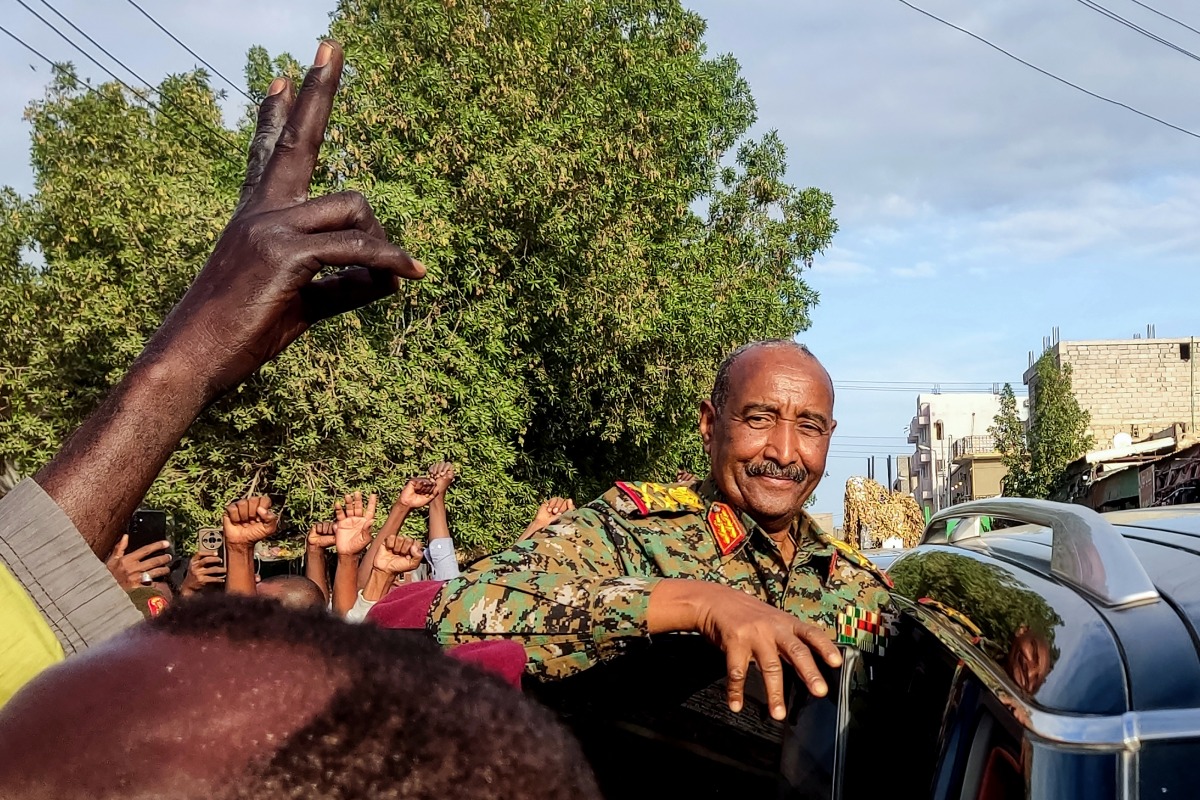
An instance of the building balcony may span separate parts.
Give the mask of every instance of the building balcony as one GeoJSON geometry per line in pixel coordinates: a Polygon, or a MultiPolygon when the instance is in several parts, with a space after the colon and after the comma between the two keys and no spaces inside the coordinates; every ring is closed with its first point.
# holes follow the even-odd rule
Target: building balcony
{"type": "Polygon", "coordinates": [[[985,456],[995,456],[999,455],[993,436],[968,436],[954,440],[952,448],[952,460],[957,460],[965,458],[985,456]]]}

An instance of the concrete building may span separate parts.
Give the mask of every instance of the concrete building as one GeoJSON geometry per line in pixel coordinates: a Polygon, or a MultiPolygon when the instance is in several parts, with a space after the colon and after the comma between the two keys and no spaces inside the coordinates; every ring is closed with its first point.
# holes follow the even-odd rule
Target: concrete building
{"type": "MultiPolygon", "coordinates": [[[[1072,370],[1072,390],[1079,403],[1091,416],[1089,429],[1097,448],[1112,447],[1116,436],[1126,434],[1136,443],[1181,423],[1185,434],[1194,435],[1199,399],[1195,359],[1196,338],[1171,339],[1144,338],[1122,340],[1058,341],[1047,349],[1058,365],[1069,364],[1072,370]]],[[[1036,369],[1032,365],[1022,377],[1032,396],[1036,391],[1036,369]]]]}
{"type": "MultiPolygon", "coordinates": [[[[959,497],[964,491],[975,492],[975,497],[992,496],[1000,490],[987,494],[981,493],[997,484],[1003,473],[1002,466],[999,478],[995,477],[995,466],[1000,463],[988,432],[999,409],[999,394],[953,393],[949,394],[920,394],[917,399],[917,413],[910,422],[908,442],[916,448],[910,460],[914,496],[927,515],[955,502],[954,484],[963,476],[969,475],[969,489],[958,488],[959,497]],[[955,442],[965,439],[956,456],[955,442]]],[[[1018,398],[1018,408],[1022,419],[1027,418],[1028,404],[1025,398],[1018,398]]]]}
{"type": "Polygon", "coordinates": [[[896,475],[890,488],[894,491],[910,494],[915,497],[918,488],[916,476],[912,470],[912,456],[900,455],[895,458],[896,475]]]}
{"type": "Polygon", "coordinates": [[[961,437],[953,441],[951,471],[949,481],[950,502],[954,504],[979,499],[1000,496],[1002,489],[1002,482],[1008,471],[991,435],[961,437]]]}

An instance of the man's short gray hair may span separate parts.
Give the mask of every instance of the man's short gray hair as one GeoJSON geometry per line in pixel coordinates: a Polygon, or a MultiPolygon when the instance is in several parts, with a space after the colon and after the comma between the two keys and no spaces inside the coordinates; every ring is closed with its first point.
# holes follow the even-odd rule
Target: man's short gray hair
{"type": "Polygon", "coordinates": [[[756,341],[745,344],[732,351],[724,360],[718,368],[710,397],[710,401],[718,415],[722,413],[730,392],[730,373],[733,366],[740,357],[751,350],[762,348],[789,348],[797,351],[815,360],[816,358],[806,345],[791,339],[776,338],[756,341]]]}

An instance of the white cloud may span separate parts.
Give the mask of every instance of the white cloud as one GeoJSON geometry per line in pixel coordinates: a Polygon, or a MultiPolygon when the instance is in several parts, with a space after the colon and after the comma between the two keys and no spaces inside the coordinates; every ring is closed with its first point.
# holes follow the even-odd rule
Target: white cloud
{"type": "Polygon", "coordinates": [[[893,267],[890,271],[894,276],[910,279],[923,279],[935,277],[938,274],[936,268],[930,262],[920,262],[911,267],[893,267]]]}

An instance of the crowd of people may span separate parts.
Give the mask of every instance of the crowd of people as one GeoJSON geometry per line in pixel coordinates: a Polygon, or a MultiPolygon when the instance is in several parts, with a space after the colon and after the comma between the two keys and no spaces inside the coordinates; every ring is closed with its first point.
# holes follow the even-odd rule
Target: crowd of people
{"type": "MultiPolygon", "coordinates": [[[[431,465],[426,476],[410,479],[396,498],[381,526],[375,529],[378,495],[356,491],[334,501],[329,519],[311,523],[304,539],[303,573],[260,577],[260,543],[270,542],[279,532],[279,519],[268,496],[250,495],[225,507],[218,536],[197,536],[198,547],[187,557],[177,556],[171,539],[162,539],[127,552],[130,534],[124,534],[106,560],[107,568],[145,618],[159,615],[177,598],[217,592],[274,599],[290,609],[319,608],[352,622],[362,622],[374,605],[399,585],[428,580],[443,582],[460,576],[459,556],[449,526],[446,496],[457,475],[453,463],[441,462],[431,465]],[[427,537],[404,533],[404,526],[412,511],[428,509],[427,537]]],[[[523,542],[576,507],[571,498],[553,497],[541,503],[529,524],[516,539],[523,542]]]]}
{"type": "Polygon", "coordinates": [[[886,576],[820,531],[802,509],[822,475],[833,428],[833,384],[816,357],[790,339],[759,342],[734,350],[717,369],[711,397],[701,402],[699,431],[712,466],[702,482],[683,472],[673,484],[623,482],[578,509],[570,498],[548,498],[514,546],[460,569],[445,509],[455,467],[442,461],[405,485],[376,532],[377,496],[347,493],[306,534],[306,574],[256,580],[255,548],[275,533],[280,522],[269,497],[246,496],[225,508],[219,537],[209,530],[174,579],[169,541],[131,541],[126,524],[197,416],[317,323],[396,293],[402,280],[423,279],[425,266],[391,242],[361,193],[343,192],[312,199],[307,195],[343,66],[342,49],[323,42],[298,93],[285,77],[274,80],[261,104],[240,201],[204,267],[125,375],[47,464],[0,499],[0,796],[14,800],[137,797],[190,798],[599,798],[599,788],[582,752],[560,721],[514,688],[525,674],[548,680],[580,672],[668,632],[699,633],[725,652],[727,703],[739,713],[751,660],[762,675],[771,716],[784,719],[784,664],[817,696],[829,690],[814,660],[842,664],[831,633],[843,612],[877,611],[887,601],[886,576]],[[428,508],[428,536],[422,543],[404,531],[409,514],[428,508]]]}

